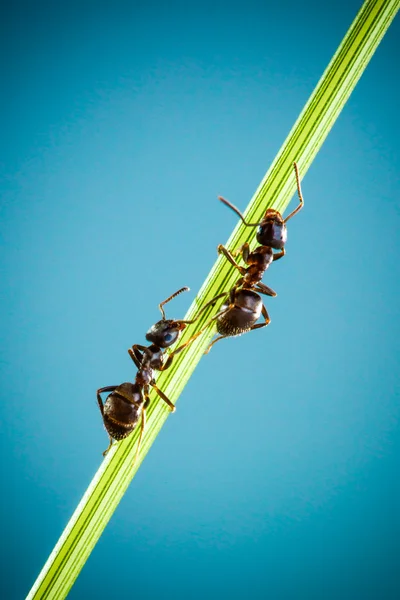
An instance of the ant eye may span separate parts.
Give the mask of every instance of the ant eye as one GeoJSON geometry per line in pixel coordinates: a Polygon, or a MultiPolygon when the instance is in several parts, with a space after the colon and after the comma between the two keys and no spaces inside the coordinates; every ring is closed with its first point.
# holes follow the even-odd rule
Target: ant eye
{"type": "Polygon", "coordinates": [[[163,333],[162,339],[163,343],[165,346],[163,347],[167,347],[173,344],[177,339],[179,335],[179,332],[175,330],[170,330],[170,331],[163,333]]]}

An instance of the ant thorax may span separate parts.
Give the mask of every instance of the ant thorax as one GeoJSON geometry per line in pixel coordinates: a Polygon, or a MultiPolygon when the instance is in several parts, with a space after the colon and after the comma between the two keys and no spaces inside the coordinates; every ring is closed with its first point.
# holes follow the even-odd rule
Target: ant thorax
{"type": "Polygon", "coordinates": [[[153,370],[150,366],[148,361],[143,361],[142,366],[142,367],[137,373],[135,380],[138,385],[143,387],[144,386],[148,385],[153,381],[154,375],[153,370]]]}
{"type": "Polygon", "coordinates": [[[272,262],[273,260],[273,251],[271,247],[267,246],[260,246],[250,253],[247,259],[247,263],[249,266],[246,273],[243,278],[243,287],[251,287],[262,280],[264,273],[272,262]]]}
{"type": "Polygon", "coordinates": [[[142,368],[149,368],[157,370],[161,369],[164,363],[164,353],[162,349],[153,343],[150,347],[146,348],[143,352],[142,368]]]}

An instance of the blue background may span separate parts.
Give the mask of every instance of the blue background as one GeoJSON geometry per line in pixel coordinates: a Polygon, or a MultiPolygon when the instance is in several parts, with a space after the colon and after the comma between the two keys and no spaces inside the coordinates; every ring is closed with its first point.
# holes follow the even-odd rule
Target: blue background
{"type": "MultiPolygon", "coordinates": [[[[3,8],[1,124],[2,375],[1,430],[2,460],[2,599],[24,598],[100,463],[107,441],[95,400],[95,389],[135,377],[126,349],[133,343],[144,343],[144,333],[159,316],[156,304],[183,285],[192,289],[169,305],[167,315],[181,319],[216,258],[216,245],[227,240],[237,218],[215,200],[220,193],[244,209],[357,12],[360,2],[281,2],[116,2],[15,3],[3,8]]],[[[399,235],[399,23],[397,19],[389,31],[304,180],[305,210],[290,223],[287,257],[272,267],[265,280],[280,296],[267,302],[272,319],[270,328],[218,344],[201,363],[95,549],[70,594],[70,599],[146,598],[390,599],[399,597],[399,235]]]]}

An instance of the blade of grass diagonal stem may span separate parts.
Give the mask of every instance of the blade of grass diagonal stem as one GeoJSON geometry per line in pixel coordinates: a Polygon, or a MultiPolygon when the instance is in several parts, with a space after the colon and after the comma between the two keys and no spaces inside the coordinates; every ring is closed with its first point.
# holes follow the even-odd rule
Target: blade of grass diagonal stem
{"type": "MultiPolygon", "coordinates": [[[[366,0],[272,164],[259,186],[244,214],[247,219],[253,222],[260,219],[266,208],[273,207],[283,212],[295,191],[295,181],[292,164],[295,159],[303,177],[338,116],[399,8],[400,0],[366,0]]],[[[140,427],[130,438],[114,446],[98,470],[30,592],[27,599],[60,599],[65,598],[145,456],[169,414],[163,402],[156,402],[154,394],[146,415],[148,420],[135,466],[133,467],[140,427]]],[[[172,401],[176,401],[200,359],[213,331],[208,331],[197,339],[188,349],[178,356],[171,368],[160,375],[157,383],[172,401]]],[[[218,258],[184,319],[190,319],[202,305],[223,290],[230,289],[237,277],[233,269],[226,260],[218,258]]],[[[228,248],[236,248],[252,238],[254,232],[249,230],[240,222],[233,232],[227,244],[228,248]]],[[[197,323],[187,329],[183,341],[200,329],[215,308],[209,308],[197,323]]]]}

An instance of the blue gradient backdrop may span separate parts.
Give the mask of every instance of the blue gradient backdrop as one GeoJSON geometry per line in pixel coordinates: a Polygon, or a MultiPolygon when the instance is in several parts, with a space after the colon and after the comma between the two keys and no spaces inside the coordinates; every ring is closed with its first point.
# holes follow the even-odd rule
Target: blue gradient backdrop
{"type": "MultiPolygon", "coordinates": [[[[95,388],[133,379],[134,371],[126,350],[134,342],[143,344],[145,331],[159,316],[156,304],[184,284],[193,289],[168,307],[168,315],[181,318],[216,257],[216,244],[225,242],[237,219],[215,200],[220,193],[244,208],[360,7],[359,0],[287,2],[116,2],[15,2],[2,9],[1,175],[2,325],[2,560],[1,599],[24,598],[100,463],[107,441],[95,400],[95,388]]],[[[69,598],[217,599],[337,599],[390,600],[399,597],[399,197],[399,57],[400,21],[395,21],[304,180],[305,210],[290,223],[287,257],[271,269],[266,280],[280,295],[267,303],[273,320],[269,329],[219,344],[200,364],[180,400],[177,412],[167,423],[72,590],[69,598]]]]}

